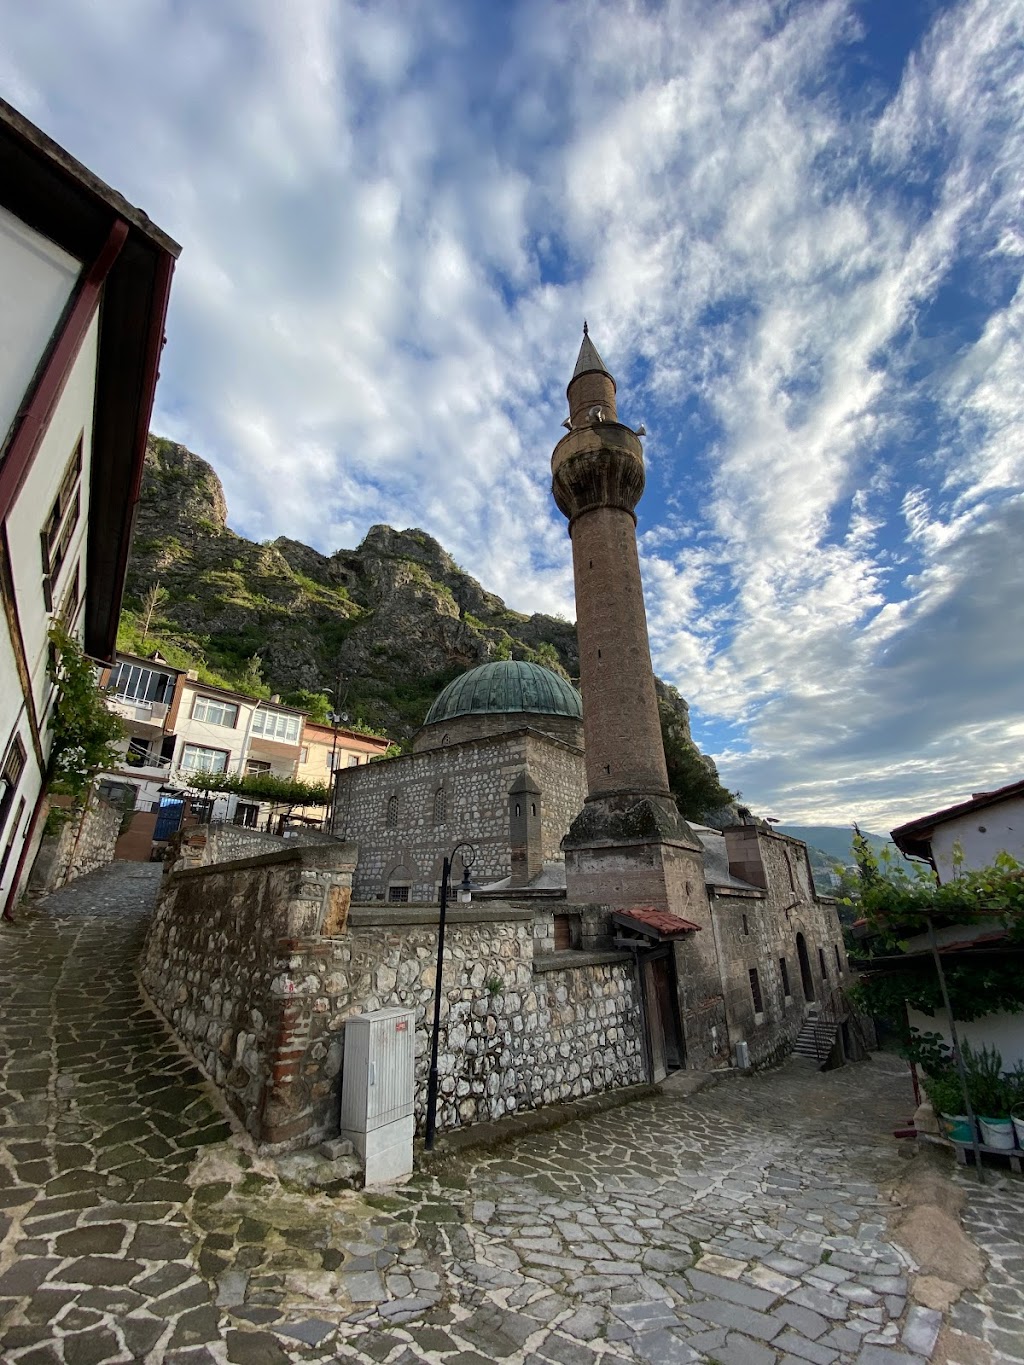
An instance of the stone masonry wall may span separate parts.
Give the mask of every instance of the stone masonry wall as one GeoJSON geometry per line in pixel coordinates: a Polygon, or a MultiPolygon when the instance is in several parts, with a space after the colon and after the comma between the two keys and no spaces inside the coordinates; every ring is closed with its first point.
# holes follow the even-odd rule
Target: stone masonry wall
{"type": "MultiPolygon", "coordinates": [[[[425,1110],[437,938],[434,907],[349,906],[354,847],[337,846],[300,849],[172,873],[165,877],[143,958],[143,983],[180,1038],[213,1078],[258,1144],[274,1148],[309,1145],[338,1132],[344,1028],[351,1015],[401,1003],[416,1011],[416,1123],[422,1126],[425,1110]]],[[[440,1084],[438,1127],[442,1130],[641,1081],[646,1075],[634,965],[628,956],[611,952],[572,952],[534,957],[534,911],[519,904],[490,902],[450,908],[445,954],[439,1062],[440,1084]]]]}
{"type": "Polygon", "coordinates": [[[509,876],[511,869],[508,793],[519,774],[527,769],[541,788],[543,858],[549,862],[561,859],[560,839],[584,801],[583,764],[580,751],[528,729],[486,739],[429,750],[339,771],[333,832],[359,843],[359,860],[353,885],[356,900],[386,899],[391,882],[409,885],[409,901],[434,902],[440,880],[442,857],[462,839],[469,839],[478,852],[472,878],[481,885],[509,876]],[[437,819],[436,793],[443,789],[443,818],[437,819]],[[395,824],[388,824],[389,803],[394,799],[395,824]]]}
{"type": "MultiPolygon", "coordinates": [[[[442,1130],[645,1080],[646,1076],[633,962],[620,953],[561,953],[548,958],[534,958],[534,911],[508,903],[493,902],[450,909],[446,936],[439,1062],[438,1129],[442,1130]]],[[[312,1001],[310,1009],[327,1036],[337,1037],[349,1015],[400,1004],[416,1010],[416,1116],[419,1129],[424,1119],[436,954],[436,911],[429,907],[352,906],[348,937],[331,943],[321,957],[291,962],[297,990],[312,1001]]]]}
{"type": "Polygon", "coordinates": [[[206,824],[186,827],[173,836],[169,843],[170,851],[166,862],[168,871],[173,871],[280,852],[299,847],[339,845],[339,841],[332,835],[312,829],[297,831],[293,837],[284,837],[222,821],[216,821],[206,824]]]}
{"type": "Polygon", "coordinates": [[[76,812],[56,833],[43,836],[30,878],[30,887],[34,892],[47,893],[112,861],[122,819],[121,810],[94,796],[80,816],[76,812]]]}
{"type": "Polygon", "coordinates": [[[313,962],[331,935],[343,932],[349,909],[355,849],[337,844],[321,848],[301,848],[172,873],[164,878],[142,960],[142,982],[183,1043],[207,1071],[257,1141],[276,1145],[309,1134],[312,1141],[336,1130],[341,1046],[316,1029],[290,967],[292,961],[313,962]]]}
{"type": "Polygon", "coordinates": [[[730,1043],[747,1040],[752,1066],[768,1065],[790,1050],[807,1012],[797,950],[797,935],[802,933],[808,953],[814,1002],[822,1005],[833,989],[850,984],[840,925],[834,903],[815,897],[806,850],[803,843],[753,826],[744,828],[744,858],[759,859],[765,890],[755,893],[739,893],[718,889],[711,899],[721,957],[730,1043]],[[749,970],[757,970],[763,1010],[755,1011],[749,970]],[[789,991],[785,991],[781,960],[785,960],[789,991]],[[825,961],[825,974],[821,969],[822,954],[825,961]]]}

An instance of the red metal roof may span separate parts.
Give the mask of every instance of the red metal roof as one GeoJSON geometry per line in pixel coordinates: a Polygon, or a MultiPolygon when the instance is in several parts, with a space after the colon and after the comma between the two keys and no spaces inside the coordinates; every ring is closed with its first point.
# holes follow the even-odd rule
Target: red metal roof
{"type": "Polygon", "coordinates": [[[654,930],[660,938],[669,938],[680,937],[685,933],[699,930],[702,926],[667,911],[660,910],[652,906],[632,907],[627,911],[616,912],[616,920],[633,920],[637,927],[654,930]]]}

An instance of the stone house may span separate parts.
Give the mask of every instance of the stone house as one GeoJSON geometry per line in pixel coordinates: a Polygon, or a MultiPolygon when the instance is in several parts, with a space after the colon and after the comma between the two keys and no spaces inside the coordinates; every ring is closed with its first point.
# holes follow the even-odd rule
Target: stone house
{"type": "Polygon", "coordinates": [[[0,907],[8,914],[27,878],[42,836],[47,808],[47,772],[53,737],[49,722],[55,694],[49,674],[49,625],[58,616],[91,656],[109,661],[113,653],[132,528],[161,353],[173,265],[181,249],[156,225],[0,99],[0,588],[0,907]]]}

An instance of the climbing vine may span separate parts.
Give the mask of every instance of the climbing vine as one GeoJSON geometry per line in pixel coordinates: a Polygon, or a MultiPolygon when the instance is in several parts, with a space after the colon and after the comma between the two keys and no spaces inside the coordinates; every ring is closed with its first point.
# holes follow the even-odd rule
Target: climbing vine
{"type": "MultiPolygon", "coordinates": [[[[929,920],[938,926],[984,922],[1004,931],[1011,943],[1024,943],[1024,867],[1008,854],[1000,853],[988,868],[964,870],[962,851],[954,850],[955,877],[939,885],[930,869],[918,863],[909,871],[889,859],[876,859],[864,840],[854,839],[860,877],[858,909],[870,932],[861,952],[888,954],[904,950],[908,938],[927,932],[929,920]]],[[[967,1022],[988,1013],[1024,1009],[1024,975],[1015,956],[1000,960],[958,961],[944,966],[952,1010],[956,1018],[967,1022]]],[[[944,1008],[938,978],[932,966],[918,961],[902,969],[890,963],[873,970],[869,964],[857,990],[863,1007],[886,1018],[902,1022],[907,1007],[933,1015],[944,1008]]]]}
{"type": "Polygon", "coordinates": [[[98,687],[93,666],[84,653],[81,644],[58,620],[49,628],[50,656],[47,672],[57,691],[51,718],[52,736],[49,763],[49,791],[71,796],[79,806],[84,804],[97,771],[116,764],[118,755],[115,745],[125,735],[121,720],[108,708],[104,692],[98,687]]]}

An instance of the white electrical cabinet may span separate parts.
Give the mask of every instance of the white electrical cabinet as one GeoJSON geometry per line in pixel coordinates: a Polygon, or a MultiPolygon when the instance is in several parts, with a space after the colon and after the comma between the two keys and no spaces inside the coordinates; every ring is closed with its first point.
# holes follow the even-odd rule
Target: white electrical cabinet
{"type": "Polygon", "coordinates": [[[413,1166],[415,1012],[405,1008],[389,1008],[351,1017],[346,1025],[340,1133],[364,1160],[366,1186],[385,1183],[411,1173],[413,1166]]]}

